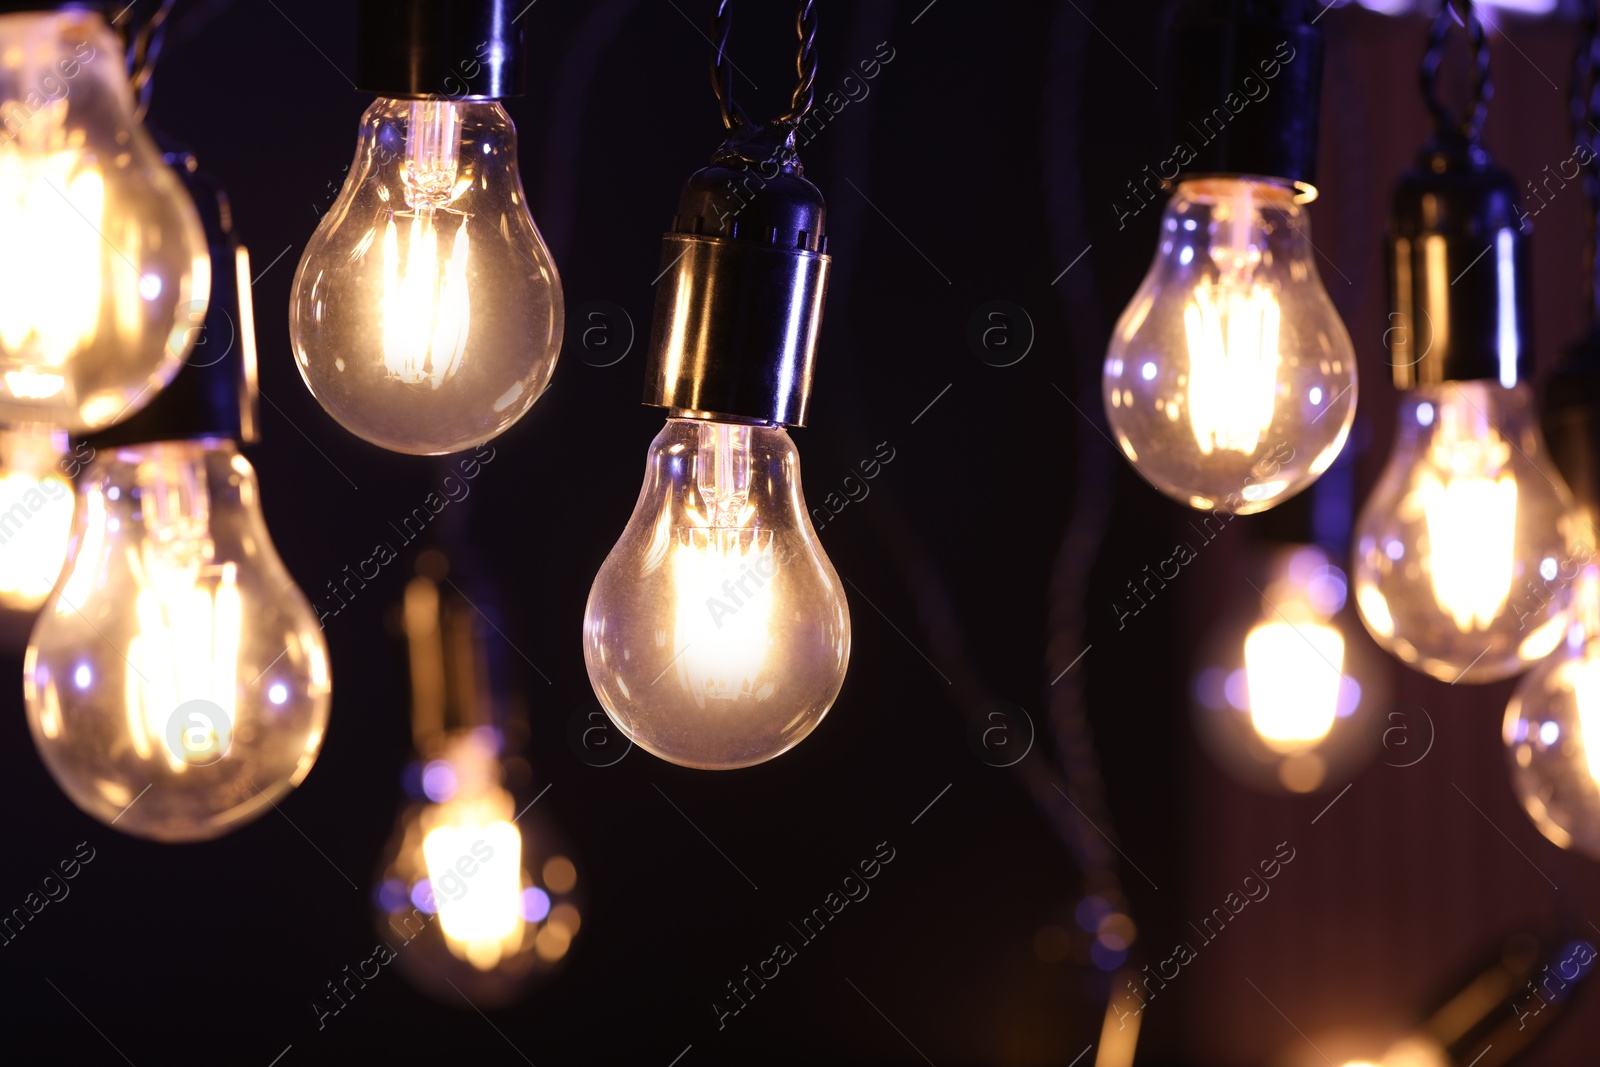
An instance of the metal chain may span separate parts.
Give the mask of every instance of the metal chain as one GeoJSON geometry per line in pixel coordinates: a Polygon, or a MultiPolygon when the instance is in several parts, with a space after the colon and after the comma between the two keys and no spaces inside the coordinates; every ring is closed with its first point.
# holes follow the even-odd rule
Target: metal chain
{"type": "Polygon", "coordinates": [[[1441,137],[1453,133],[1474,144],[1480,139],[1489,103],[1493,96],[1493,83],[1490,70],[1490,58],[1484,25],[1478,17],[1471,0],[1444,0],[1430,28],[1429,42],[1420,70],[1420,82],[1425,101],[1441,137]],[[1453,23],[1465,29],[1472,54],[1471,104],[1467,112],[1459,117],[1439,98],[1439,74],[1453,23]]]}
{"type": "MultiPolygon", "coordinates": [[[[795,22],[799,42],[795,64],[798,82],[792,95],[790,110],[773,120],[774,125],[798,126],[806,117],[814,103],[817,62],[815,43],[818,21],[814,0],[799,0],[795,22]]],[[[734,98],[733,87],[734,66],[726,54],[732,19],[732,0],[718,0],[711,27],[713,53],[710,70],[712,86],[719,105],[724,125],[731,132],[754,123],[734,98]]]]}

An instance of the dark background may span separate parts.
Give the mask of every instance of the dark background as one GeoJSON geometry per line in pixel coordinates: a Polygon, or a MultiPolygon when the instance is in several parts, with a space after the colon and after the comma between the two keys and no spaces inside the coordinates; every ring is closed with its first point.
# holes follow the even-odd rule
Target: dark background
{"type": "MultiPolygon", "coordinates": [[[[1158,958],[1283,840],[1297,851],[1269,900],[1248,911],[1145,1011],[1139,1064],[1307,1064],[1376,1054],[1509,933],[1600,916],[1600,877],[1540,838],[1512,799],[1497,730],[1510,685],[1452,689],[1392,665],[1395,707],[1438,728],[1430,757],[1405,770],[1375,762],[1314,826],[1331,797],[1264,797],[1229,783],[1194,744],[1187,707],[1193,656],[1219,606],[1238,597],[1258,527],[1241,519],[1121,632],[1110,604],[1145,565],[1165,559],[1188,514],[1144,485],[1100,435],[1099,369],[1108,329],[1150,262],[1159,204],[1118,225],[1123,184],[1170,154],[1173,110],[1156,3],[821,2],[819,96],[888,42],[894,57],[802,156],[828,200],[834,268],[809,427],[795,433],[813,506],[887,441],[896,458],[819,536],[848,587],[855,633],[850,675],[833,711],[806,743],[771,764],[729,774],[692,773],[636,752],[605,768],[570,743],[569,725],[593,710],[578,631],[589,582],[630,513],[661,412],[640,406],[643,335],[619,363],[582,345],[582,327],[648,331],[660,240],[682,181],[707,159],[721,132],[708,83],[705,0],[539,0],[525,13],[532,56],[527,96],[506,104],[520,132],[523,180],[566,287],[568,341],[550,393],[501,440],[464,508],[472,569],[484,576],[530,718],[534,786],[572,843],[590,903],[566,969],[519,1007],[492,1013],[427,1000],[388,968],[320,1031],[312,1001],[373,949],[372,876],[398,810],[409,739],[404,651],[385,622],[412,568],[407,554],[327,624],[336,687],[330,731],[316,770],[276,812],[215,843],[169,848],[127,838],[78,813],[54,786],[31,748],[18,684],[0,695],[0,800],[11,813],[0,871],[0,910],[10,911],[85,840],[95,861],[0,954],[0,1059],[24,1063],[247,1064],[369,1063],[1062,1065],[1098,1042],[1105,983],[1081,954],[1048,951],[1084,891],[1081,863],[1115,834],[1144,962],[1158,958]],[[871,889],[720,1032],[710,1001],[883,841],[896,853],[871,889]],[[1096,830],[1063,801],[1047,728],[1088,716],[1112,816],[1096,830]],[[992,367],[968,341],[975,313],[993,299],[1023,308],[1035,336],[1020,363],[992,367]],[[999,769],[971,729],[996,699],[1022,709],[1006,722],[1035,748],[1015,770],[999,769]],[[626,312],[588,321],[595,300],[626,312]]],[[[227,189],[255,265],[265,441],[251,450],[278,550],[313,599],[439,485],[438,466],[369,447],[327,419],[292,369],[285,312],[296,259],[343,178],[367,96],[354,91],[355,5],[314,0],[184,1],[158,75],[151,122],[188,143],[227,189]]],[[[1324,281],[1351,330],[1364,378],[1350,457],[1364,494],[1388,453],[1394,399],[1383,366],[1382,235],[1389,189],[1428,131],[1414,81],[1427,21],[1342,7],[1329,13],[1320,200],[1311,210],[1324,281]]],[[[1563,107],[1573,23],[1492,14],[1497,85],[1488,144],[1522,178],[1572,155],[1563,107]]],[[[1536,308],[1541,370],[1578,331],[1582,196],[1570,188],[1536,220],[1536,308]]],[[[740,4],[732,44],[741,101],[757,116],[784,107],[793,74],[790,4],[740,4]]],[[[1529,1064],[1585,1063],[1600,1036],[1592,995],[1529,1064]]],[[[0,664],[16,679],[20,648],[0,664]]]]}

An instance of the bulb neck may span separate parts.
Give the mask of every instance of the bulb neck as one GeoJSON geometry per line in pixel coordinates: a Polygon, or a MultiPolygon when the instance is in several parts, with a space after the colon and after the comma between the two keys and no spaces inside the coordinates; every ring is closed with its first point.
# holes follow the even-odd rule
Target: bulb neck
{"type": "Polygon", "coordinates": [[[1509,387],[1532,376],[1530,224],[1520,202],[1515,181],[1480,145],[1452,135],[1430,143],[1396,188],[1386,248],[1390,307],[1386,335],[1395,385],[1404,389],[1450,381],[1493,379],[1509,387]]]}
{"type": "Polygon", "coordinates": [[[1307,20],[1311,12],[1303,0],[1193,0],[1179,14],[1170,41],[1175,63],[1176,100],[1190,102],[1178,116],[1177,148],[1162,169],[1172,165],[1180,175],[1270,175],[1309,189],[1314,188],[1325,43],[1322,29],[1307,20]]]}
{"type": "Polygon", "coordinates": [[[529,5],[512,0],[360,0],[357,84],[362,91],[393,98],[440,98],[452,100],[493,100],[523,95],[525,82],[526,34],[523,18],[529,5]]]}
{"type": "Polygon", "coordinates": [[[169,344],[186,346],[185,363],[169,385],[135,415],[86,439],[96,450],[148,443],[206,438],[227,439],[240,444],[256,442],[256,353],[248,255],[233,233],[230,205],[224,192],[199,169],[194,156],[185,150],[170,150],[164,155],[195,203],[207,239],[210,267],[209,299],[197,281],[196,298],[182,312],[169,344]]]}
{"type": "Polygon", "coordinates": [[[723,145],[709,166],[693,175],[684,187],[670,233],[664,234],[644,403],[673,410],[674,416],[798,426],[804,425],[811,387],[812,369],[831,259],[826,253],[825,204],[819,190],[805,178],[793,151],[793,131],[767,127],[764,134],[723,145]]]}

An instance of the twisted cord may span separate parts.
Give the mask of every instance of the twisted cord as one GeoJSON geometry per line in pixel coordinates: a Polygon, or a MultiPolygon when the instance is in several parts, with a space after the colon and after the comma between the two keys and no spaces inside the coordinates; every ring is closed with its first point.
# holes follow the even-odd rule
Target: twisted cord
{"type": "Polygon", "coordinates": [[[717,100],[725,128],[733,130],[747,122],[747,117],[733,97],[733,68],[725,54],[732,23],[732,0],[718,0],[712,23],[713,54],[710,69],[713,90],[717,100]]]}
{"type": "Polygon", "coordinates": [[[164,43],[167,23],[177,0],[161,0],[159,7],[134,30],[128,56],[129,78],[135,101],[135,118],[142,122],[148,110],[153,90],[153,73],[164,43]]]}
{"type": "Polygon", "coordinates": [[[799,42],[796,57],[796,69],[798,83],[792,95],[790,111],[780,117],[779,121],[791,123],[797,126],[802,123],[812,108],[815,97],[815,84],[818,62],[815,44],[817,29],[817,18],[814,0],[800,0],[796,16],[796,29],[799,42]]]}
{"type": "Polygon", "coordinates": [[[1600,0],[1583,0],[1580,12],[1580,37],[1573,56],[1568,89],[1568,103],[1571,132],[1575,148],[1584,147],[1590,152],[1589,162],[1583,166],[1583,181],[1588,200],[1582,280],[1582,295],[1587,306],[1591,329],[1600,325],[1600,232],[1600,164],[1600,81],[1596,78],[1600,67],[1600,0]]]}
{"type": "MultiPolygon", "coordinates": [[[[799,0],[795,21],[798,43],[795,65],[798,80],[792,95],[790,110],[774,120],[774,124],[796,126],[802,123],[814,104],[818,62],[815,44],[818,22],[815,0],[799,0]]],[[[727,56],[727,46],[732,26],[732,0],[718,0],[712,19],[710,37],[714,46],[710,67],[711,82],[725,128],[732,132],[753,124],[748,115],[734,98],[733,82],[734,66],[727,56]]]]}
{"type": "Polygon", "coordinates": [[[1440,136],[1454,133],[1475,145],[1479,140],[1494,91],[1485,29],[1470,0],[1445,0],[1430,27],[1429,41],[1420,70],[1420,84],[1424,98],[1440,136]],[[1466,113],[1459,117],[1440,97],[1439,75],[1450,34],[1451,24],[1461,25],[1466,31],[1472,60],[1470,105],[1466,113]]]}

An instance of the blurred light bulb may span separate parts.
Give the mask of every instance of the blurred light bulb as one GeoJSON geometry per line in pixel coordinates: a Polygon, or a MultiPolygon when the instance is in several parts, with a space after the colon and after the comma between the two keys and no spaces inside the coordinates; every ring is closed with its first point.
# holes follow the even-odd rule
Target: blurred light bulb
{"type": "Polygon", "coordinates": [[[258,815],[305,778],[316,757],[326,728],[330,686],[327,648],[316,618],[274,551],[262,516],[254,471],[231,442],[209,439],[130,446],[97,457],[83,477],[67,563],[58,587],[38,618],[26,658],[24,680],[29,722],[41,755],[57,783],[82,810],[124,832],[163,841],[201,840],[217,836],[258,815]]]}
{"type": "Polygon", "coordinates": [[[1197,732],[1223,768],[1247,786],[1306,794],[1329,784],[1338,772],[1351,772],[1372,753],[1371,736],[1362,726],[1382,699],[1381,678],[1369,671],[1344,636],[1347,579],[1320,548],[1312,545],[1292,545],[1273,551],[1265,568],[1269,576],[1246,610],[1248,629],[1221,621],[1195,681],[1197,732]]]}
{"type": "Polygon", "coordinates": [[[1327,735],[1334,725],[1343,683],[1344,639],[1337,629],[1310,616],[1296,623],[1283,619],[1260,622],[1247,637],[1244,650],[1251,722],[1256,731],[1269,746],[1279,751],[1292,751],[1315,744],[1327,735]]]}
{"type": "Polygon", "coordinates": [[[1477,380],[1418,386],[1401,397],[1399,435],[1393,456],[1356,523],[1356,601],[1367,627],[1379,644],[1408,664],[1444,681],[1489,682],[1512,676],[1549,653],[1562,638],[1570,589],[1549,580],[1569,559],[1570,498],[1562,478],[1548,460],[1529,387],[1477,380]]]}
{"type": "Polygon", "coordinates": [[[43,604],[54,586],[65,559],[74,508],[74,490],[63,465],[67,443],[65,435],[34,427],[0,431],[0,608],[18,611],[33,611],[43,604]]]}
{"type": "Polygon", "coordinates": [[[1266,178],[1214,178],[1181,182],[1163,214],[1158,252],[1137,293],[1117,324],[1105,362],[1103,389],[1109,423],[1129,460],[1157,489],[1190,506],[1247,514],[1262,511],[1306,487],[1331,465],[1344,445],[1356,409],[1356,368],[1352,344],[1318,277],[1309,237],[1309,219],[1291,187],[1266,178]]]}
{"type": "Polygon", "coordinates": [[[584,623],[584,649],[590,680],[602,705],[629,738],[657,756],[685,766],[729,770],[772,759],[803,739],[825,715],[842,686],[851,643],[848,607],[837,575],[817,541],[801,497],[797,453],[783,428],[672,417],[651,445],[645,484],[627,528],[603,564],[590,593],[584,623]]]}
{"type": "Polygon", "coordinates": [[[530,804],[519,813],[513,795],[503,784],[500,731],[486,726],[439,735],[421,755],[436,773],[422,780],[426,801],[410,805],[401,816],[374,894],[378,932],[397,954],[407,975],[423,990],[459,1007],[462,992],[479,1005],[504,1006],[517,998],[531,979],[549,974],[566,955],[582,922],[576,894],[578,873],[548,822],[530,804]]]}
{"type": "Polygon", "coordinates": [[[1535,825],[1553,843],[1600,859],[1600,565],[1588,563],[1577,573],[1574,600],[1576,617],[1559,649],[1532,669],[1517,685],[1505,714],[1502,737],[1508,749],[1514,791],[1535,825]]]}
{"type": "Polygon", "coordinates": [[[135,115],[120,42],[97,12],[67,11],[0,14],[0,226],[15,252],[0,259],[0,422],[39,422],[74,431],[98,429],[136,412],[177,374],[193,331],[202,322],[210,288],[210,262],[195,206],[135,115]]]}
{"type": "Polygon", "coordinates": [[[338,198],[307,245],[296,276],[290,310],[291,338],[300,372],[315,397],[343,427],[381,447],[412,454],[443,454],[473,447],[503,432],[526,412],[546,387],[555,366],[562,334],[562,293],[555,267],[529,212],[517,167],[516,132],[501,105],[491,101],[405,100],[380,97],[363,116],[355,160],[338,198]]]}

